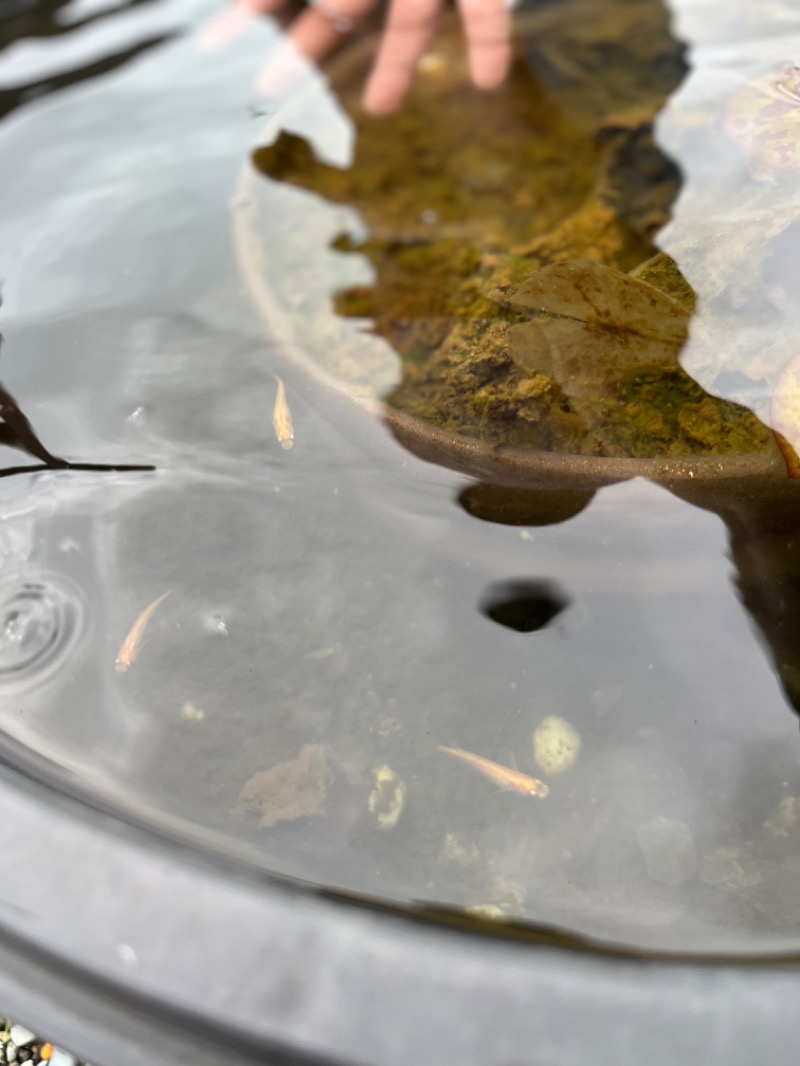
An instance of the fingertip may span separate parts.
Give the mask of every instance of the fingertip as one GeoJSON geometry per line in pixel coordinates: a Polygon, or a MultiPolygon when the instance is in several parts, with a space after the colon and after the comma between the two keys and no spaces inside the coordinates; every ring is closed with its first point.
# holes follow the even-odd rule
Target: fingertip
{"type": "Polygon", "coordinates": [[[390,117],[398,112],[403,104],[410,87],[410,79],[406,74],[396,71],[390,73],[383,71],[378,71],[369,78],[362,97],[362,106],[367,113],[379,117],[390,117]]]}
{"type": "Polygon", "coordinates": [[[501,45],[491,49],[481,49],[477,55],[472,55],[470,59],[470,73],[474,86],[483,91],[492,91],[500,88],[507,79],[511,62],[511,48],[506,45],[501,45]]]}
{"type": "Polygon", "coordinates": [[[271,14],[277,11],[283,6],[284,0],[237,0],[236,7],[245,13],[252,16],[257,15],[271,14]]]}
{"type": "Polygon", "coordinates": [[[202,51],[212,52],[222,48],[244,34],[247,30],[255,14],[241,3],[237,3],[216,15],[200,28],[196,37],[198,45],[202,51]]]}

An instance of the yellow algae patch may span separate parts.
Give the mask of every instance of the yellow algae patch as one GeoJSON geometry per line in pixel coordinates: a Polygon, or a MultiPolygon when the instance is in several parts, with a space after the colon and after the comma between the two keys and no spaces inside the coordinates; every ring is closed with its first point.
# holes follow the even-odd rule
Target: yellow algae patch
{"type": "Polygon", "coordinates": [[[389,831],[395,827],[404,808],[407,789],[404,781],[386,764],[373,768],[372,772],[375,783],[374,787],[369,796],[367,807],[369,813],[373,816],[378,828],[384,831],[389,831]]]}
{"type": "Polygon", "coordinates": [[[533,734],[533,756],[536,763],[547,774],[558,774],[567,771],[574,765],[581,747],[581,737],[569,722],[559,716],[549,716],[543,720],[533,734]]]}

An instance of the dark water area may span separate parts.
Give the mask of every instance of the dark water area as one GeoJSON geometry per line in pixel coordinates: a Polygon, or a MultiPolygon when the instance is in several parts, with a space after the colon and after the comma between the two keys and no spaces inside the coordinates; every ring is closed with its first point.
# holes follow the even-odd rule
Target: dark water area
{"type": "MultiPolygon", "coordinates": [[[[217,4],[169,0],[114,5],[78,1],[3,8],[0,18],[0,500],[0,740],[4,759],[161,832],[294,878],[402,903],[442,905],[540,924],[644,950],[711,953],[797,951],[800,946],[800,523],[792,464],[800,326],[796,301],[800,175],[787,137],[800,129],[790,64],[800,62],[800,20],[787,4],[764,5],[756,33],[744,5],[680,4],[663,15],[665,64],[646,94],[645,118],[615,120],[629,86],[592,68],[592,41],[563,45],[556,16],[542,30],[531,70],[552,122],[599,166],[588,130],[600,121],[651,162],[657,153],[655,202],[636,192],[628,165],[625,192],[609,202],[578,174],[565,201],[542,194],[472,216],[457,198],[418,210],[411,187],[406,214],[388,215],[359,188],[319,186],[320,164],[345,173],[369,137],[314,72],[279,100],[263,99],[254,85],[280,34],[267,21],[217,48],[206,43],[217,4]],[[494,362],[474,424],[445,425],[435,417],[428,353],[459,329],[507,327],[524,326],[520,352],[539,352],[520,303],[491,301],[491,285],[513,298],[533,270],[577,257],[545,243],[591,200],[593,226],[604,216],[601,264],[668,316],[683,298],[669,372],[686,376],[684,440],[701,441],[697,426],[753,419],[754,436],[719,454],[707,443],[657,451],[662,467],[603,474],[597,464],[619,458],[625,418],[607,435],[608,397],[575,373],[560,382],[588,429],[567,473],[536,472],[502,450],[531,440],[499,437],[526,407],[501,405],[539,366],[494,362]],[[431,274],[401,259],[432,225],[449,248],[470,250],[470,314],[438,259],[431,274]],[[295,153],[281,175],[265,175],[270,148],[291,138],[295,153]],[[608,90],[589,122],[583,84],[589,76],[608,90]],[[677,266],[679,275],[635,271],[660,254],[677,266]],[[491,759],[488,773],[442,747],[491,759]],[[546,783],[547,796],[522,794],[527,779],[546,783]],[[534,218],[523,249],[515,244],[523,216],[534,218]],[[313,148],[298,171],[296,141],[313,148]],[[621,201],[637,208],[618,222],[621,201]]],[[[488,168],[470,143],[448,180],[471,189],[465,204],[516,178],[488,168]]],[[[563,342],[547,324],[556,379],[586,336],[563,342]]],[[[435,77],[453,61],[435,49],[419,77],[435,77]]],[[[460,378],[461,417],[475,416],[460,378]]]]}

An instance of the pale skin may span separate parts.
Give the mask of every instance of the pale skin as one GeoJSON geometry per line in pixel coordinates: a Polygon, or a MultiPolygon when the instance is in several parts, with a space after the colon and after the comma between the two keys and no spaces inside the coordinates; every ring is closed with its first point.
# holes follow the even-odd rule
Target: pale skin
{"type": "MultiPolygon", "coordinates": [[[[390,115],[399,110],[412,84],[418,63],[436,34],[446,0],[389,0],[384,31],[374,64],[364,90],[363,103],[366,110],[377,115],[390,115]]],[[[457,0],[458,10],[464,27],[472,81],[480,89],[491,90],[499,87],[505,79],[511,60],[511,16],[508,0],[457,0]]],[[[294,20],[288,30],[289,41],[297,53],[313,63],[320,63],[341,44],[343,38],[377,6],[380,0],[321,0],[313,6],[308,6],[294,20]]],[[[252,14],[278,14],[288,0],[240,0],[242,8],[252,14]]]]}

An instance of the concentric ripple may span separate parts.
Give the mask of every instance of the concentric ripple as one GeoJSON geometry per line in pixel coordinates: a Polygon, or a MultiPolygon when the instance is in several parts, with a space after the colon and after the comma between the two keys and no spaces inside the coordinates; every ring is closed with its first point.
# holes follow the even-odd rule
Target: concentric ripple
{"type": "Polygon", "coordinates": [[[47,677],[67,659],[83,629],[85,613],[79,593],[61,577],[37,574],[35,580],[6,577],[0,584],[0,686],[47,677]]]}

